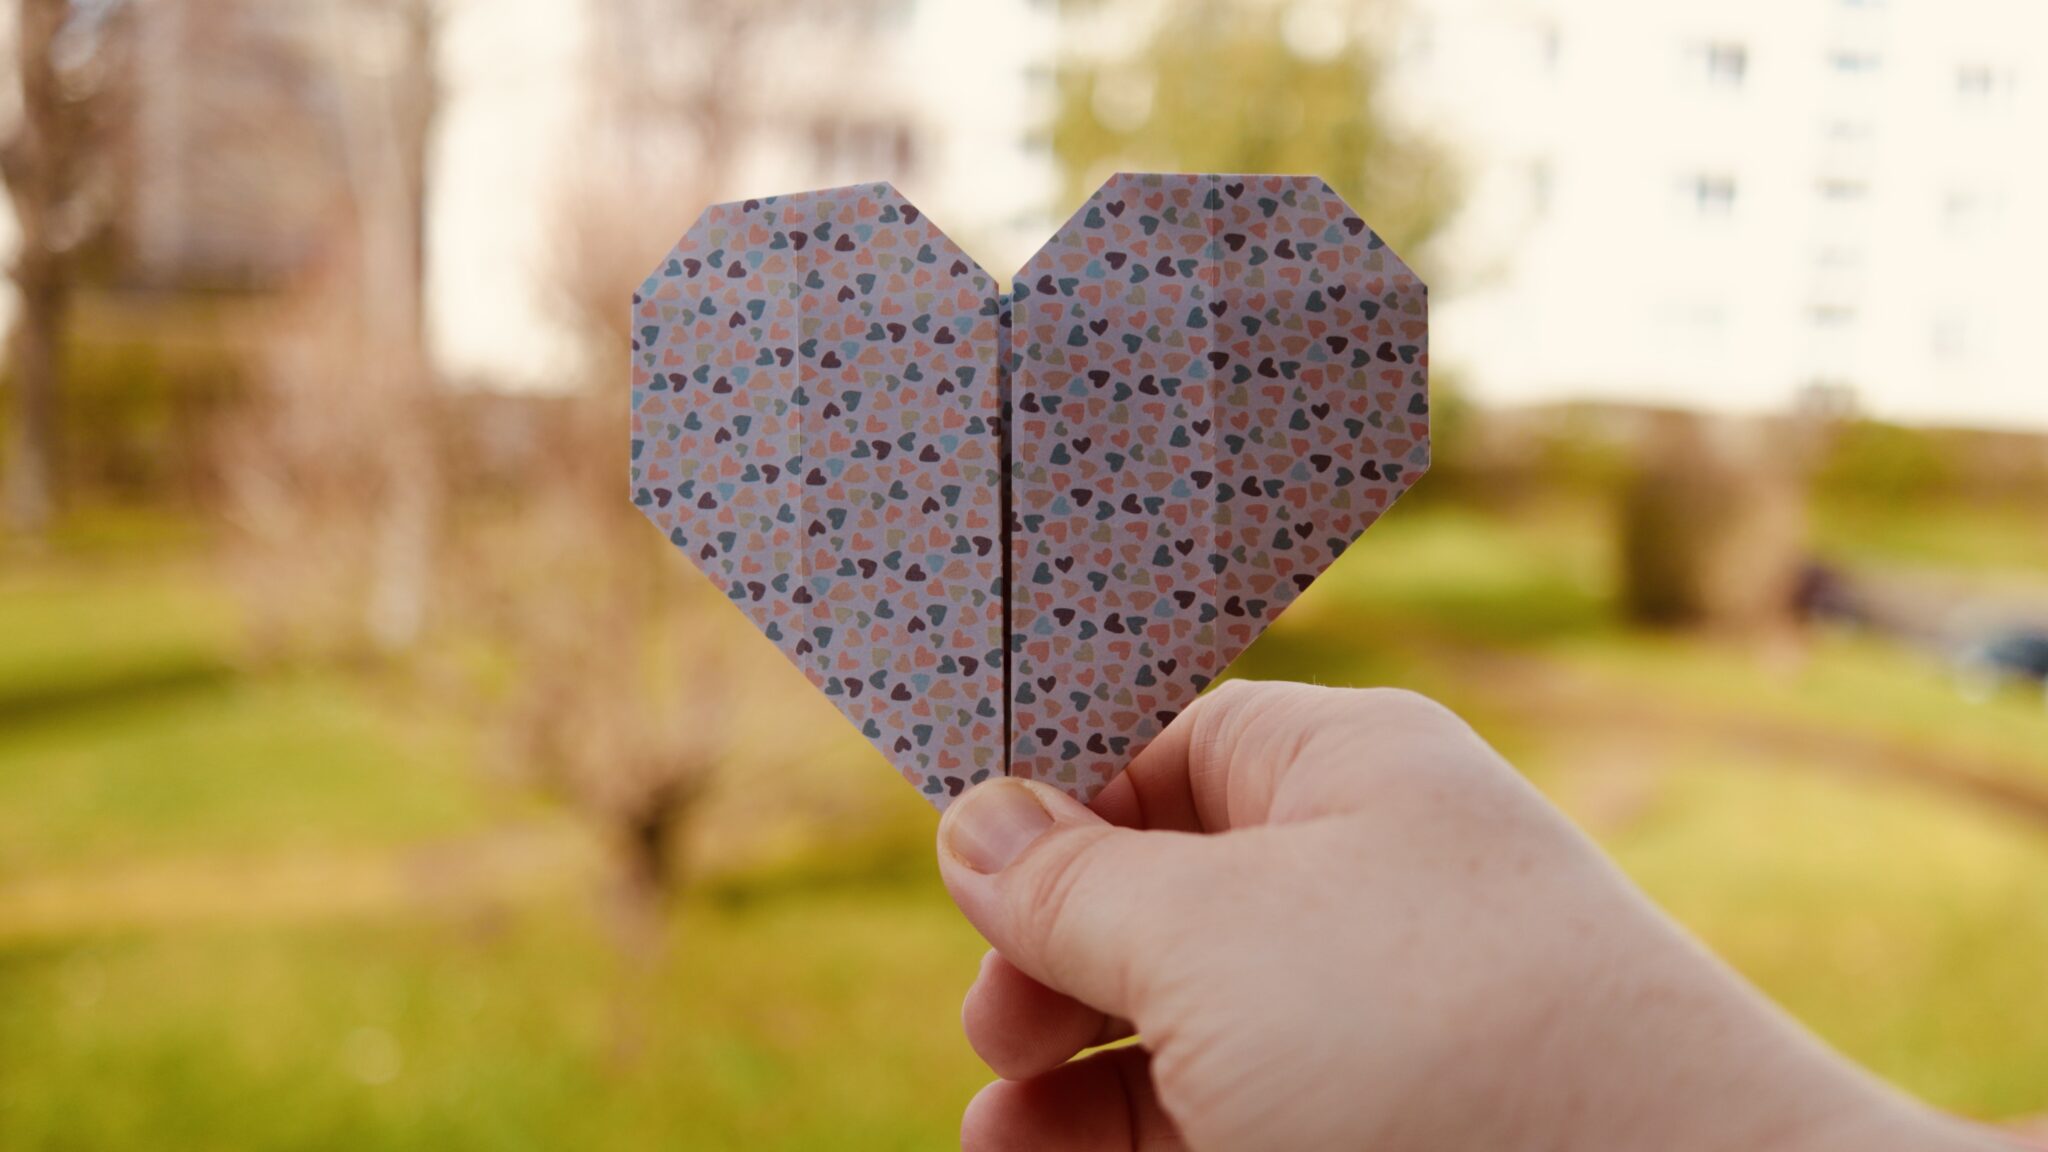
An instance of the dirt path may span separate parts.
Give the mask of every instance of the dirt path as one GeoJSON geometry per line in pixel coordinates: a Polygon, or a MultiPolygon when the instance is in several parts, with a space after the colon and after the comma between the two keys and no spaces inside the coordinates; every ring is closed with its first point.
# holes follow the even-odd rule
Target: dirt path
{"type": "Polygon", "coordinates": [[[1675,698],[1667,693],[1642,691],[1621,678],[1588,672],[1551,657],[1472,646],[1443,648],[1438,652],[1473,683],[1486,685],[1487,707],[1543,732],[1584,728],[1609,741],[1668,748],[1675,744],[1712,748],[1766,763],[1790,760],[1843,776],[1897,779],[1925,786],[2023,822],[2048,834],[2048,781],[2028,783],[2027,774],[2040,771],[2028,760],[1934,750],[1911,742],[1812,722],[1758,716],[1738,709],[1675,698]]]}

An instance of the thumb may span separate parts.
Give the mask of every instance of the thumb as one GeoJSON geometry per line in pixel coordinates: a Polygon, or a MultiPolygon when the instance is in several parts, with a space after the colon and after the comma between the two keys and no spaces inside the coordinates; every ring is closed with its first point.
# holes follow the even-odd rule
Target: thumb
{"type": "Polygon", "coordinates": [[[939,827],[939,861],[944,882],[959,908],[998,952],[1032,978],[1111,1016],[1137,1019],[1150,960],[1168,953],[1175,932],[1192,924],[1209,865],[1203,837],[1175,832],[1139,831],[1113,826],[1068,796],[1044,784],[1019,778],[998,778],[973,788],[949,807],[939,827]]]}

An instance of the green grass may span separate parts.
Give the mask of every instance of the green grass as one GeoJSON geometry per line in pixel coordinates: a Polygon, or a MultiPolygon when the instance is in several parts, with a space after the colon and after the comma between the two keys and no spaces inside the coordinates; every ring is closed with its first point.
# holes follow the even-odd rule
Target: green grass
{"type": "Polygon", "coordinates": [[[638,974],[620,960],[585,911],[545,904],[474,924],[401,920],[300,930],[179,933],[0,958],[0,1130],[10,1148],[206,1147],[219,1149],[390,1148],[846,1150],[944,1148],[954,1141],[959,1110],[983,1079],[957,1030],[957,1003],[983,946],[931,883],[731,905],[695,903],[681,917],[679,945],[655,973],[638,974]]]}
{"type": "Polygon", "coordinates": [[[0,645],[0,734],[72,707],[91,709],[96,697],[149,695],[176,691],[224,677],[234,621],[227,602],[213,590],[204,567],[189,562],[99,563],[79,555],[54,563],[0,565],[0,618],[6,643],[0,645]]]}
{"type": "MultiPolygon", "coordinates": [[[[179,545],[136,552],[107,544],[0,573],[0,999],[0,1149],[209,1148],[919,1149],[953,1147],[960,1107],[985,1076],[957,1033],[958,1002],[981,948],[931,875],[930,815],[864,754],[792,768],[813,818],[785,822],[747,787],[706,832],[708,845],[770,839],[781,862],[716,872],[685,902],[673,950],[648,973],[613,948],[589,853],[544,858],[555,879],[485,887],[460,899],[386,891],[357,874],[380,861],[409,861],[453,839],[534,822],[537,809],[479,771],[476,735],[401,705],[403,694],[336,670],[248,673],[237,664],[232,606],[179,545]],[[158,895],[212,883],[211,913],[137,915],[123,877],[158,895]],[[32,920],[8,894],[31,889],[107,904],[32,920]],[[825,794],[824,774],[867,773],[825,794]]],[[[1416,686],[1471,716],[1670,910],[1741,971],[1846,1052],[1936,1103],[1991,1117],[2048,1110],[2048,831],[1948,789],[1866,774],[1824,755],[1829,738],[1997,765],[2018,781],[2048,781],[2048,718],[2027,702],[1963,703],[1937,664],[1866,640],[1823,638],[1799,660],[1632,634],[1615,624],[1603,517],[1578,504],[1502,516],[1427,503],[1399,508],[1235,668],[1240,674],[1416,686]]],[[[1881,555],[1908,553],[1955,529],[1891,527],[1885,540],[1853,525],[1826,530],[1881,555]]],[[[2025,550],[1982,540],[1955,548],[2006,571],[2025,550]]]]}
{"type": "Polygon", "coordinates": [[[2048,788],[2048,709],[2037,694],[2014,691],[1981,702],[1963,697],[1949,668],[1933,658],[1867,638],[1824,634],[1799,652],[1780,656],[1652,638],[1569,644],[1559,654],[1568,665],[1750,721],[1800,723],[1880,741],[1924,758],[2048,788]]]}
{"type": "MultiPolygon", "coordinates": [[[[1791,649],[1746,647],[1625,631],[1615,623],[1613,569],[1603,518],[1583,505],[1543,507],[1512,520],[1456,507],[1407,516],[1399,506],[1317,584],[1236,668],[1243,675],[1309,677],[1336,683],[1401,683],[1483,712],[1491,706],[1489,685],[1461,683],[1461,667],[1442,658],[1449,642],[1483,654],[1499,650],[1549,659],[1561,670],[1579,673],[1621,703],[1633,696],[1739,722],[1798,726],[1867,741],[1881,741],[2048,786],[2048,711],[2037,694],[2015,692],[1977,703],[1962,697],[1949,667],[1933,654],[1862,637],[1822,633],[1791,649]]],[[[2008,516],[1972,519],[1980,533],[2017,530],[2008,516]]],[[[2021,549],[1957,545],[1964,557],[2017,554],[2021,549]]],[[[2031,577],[2048,592],[2048,557],[2031,577]]],[[[1905,525],[1895,534],[1914,538],[1917,530],[1905,525]]],[[[1927,535],[1956,530],[1921,528],[1927,535]]]]}
{"type": "Polygon", "coordinates": [[[181,562],[104,569],[70,564],[0,580],[0,711],[0,876],[136,858],[401,843],[478,828],[497,807],[478,781],[457,733],[421,731],[395,721],[360,682],[334,673],[276,673],[253,679],[236,670],[231,607],[200,569],[181,562]]]}
{"type": "Polygon", "coordinates": [[[1971,571],[1988,576],[2020,575],[2038,582],[2048,571],[2048,513],[2022,499],[2005,504],[1915,505],[1909,502],[1836,499],[1820,501],[1813,522],[1816,547],[1821,554],[1842,563],[1922,565],[1971,571]]]}
{"type": "Polygon", "coordinates": [[[503,805],[479,784],[466,760],[441,756],[377,714],[368,694],[345,680],[310,676],[253,682],[236,678],[122,704],[113,723],[105,711],[73,711],[0,738],[0,877],[48,869],[186,855],[254,854],[277,850],[398,844],[475,829],[503,805]]]}

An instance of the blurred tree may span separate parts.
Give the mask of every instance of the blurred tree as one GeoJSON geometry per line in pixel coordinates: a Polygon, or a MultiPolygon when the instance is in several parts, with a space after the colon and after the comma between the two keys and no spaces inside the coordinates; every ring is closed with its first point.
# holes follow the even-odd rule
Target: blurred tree
{"type": "Polygon", "coordinates": [[[628,953],[645,959],[657,952],[671,897],[683,881],[689,828],[718,767],[730,756],[738,691],[729,654],[732,632],[723,594],[693,570],[675,562],[666,540],[652,530],[622,491],[629,434],[625,409],[611,396],[589,393],[536,401],[527,410],[532,432],[518,452],[529,474],[545,472],[546,483],[522,485],[493,531],[468,533],[457,565],[483,630],[506,656],[506,681],[480,697],[487,727],[500,738],[496,763],[512,777],[590,821],[606,839],[618,865],[612,903],[615,926],[628,953]]]}
{"type": "Polygon", "coordinates": [[[106,225],[113,201],[104,148],[117,100],[118,63],[107,58],[112,39],[101,33],[122,7],[114,0],[16,0],[14,54],[18,101],[11,128],[0,142],[0,172],[12,202],[18,230],[18,248],[11,271],[20,306],[11,347],[11,395],[4,486],[7,524],[21,534],[35,536],[45,528],[60,500],[60,391],[63,377],[62,340],[80,254],[106,225]]]}
{"type": "Polygon", "coordinates": [[[1445,157],[1421,136],[1402,128],[1388,114],[1380,86],[1384,66],[1367,34],[1394,15],[1386,0],[1185,0],[1160,6],[1132,0],[1062,0],[1062,15],[1072,30],[1062,51],[1051,140],[1069,204],[1079,202],[1108,175],[1119,169],[1320,174],[1370,221],[1387,243],[1411,257],[1440,229],[1455,204],[1455,181],[1445,157]],[[1094,41],[1124,42],[1122,33],[1092,34],[1103,21],[1140,30],[1129,52],[1093,50],[1094,41]]]}
{"type": "Polygon", "coordinates": [[[1703,418],[1686,412],[1655,413],[1640,446],[1641,458],[1621,497],[1620,558],[1624,605],[1633,621],[1657,627],[1706,628],[1727,632],[1761,632],[1790,621],[1806,553],[1806,519],[1801,477],[1766,430],[1756,427],[1712,426],[1703,418]]]}
{"type": "Polygon", "coordinates": [[[851,88],[865,61],[841,59],[807,59],[795,78],[785,72],[791,35],[829,36],[861,27],[895,0],[586,0],[591,28],[586,89],[589,129],[579,140],[586,162],[565,176],[561,214],[565,242],[554,255],[564,305],[574,310],[588,336],[604,345],[595,351],[621,365],[630,339],[626,298],[699,209],[732,194],[744,153],[770,139],[812,136],[817,125],[803,120],[829,117],[836,108],[813,105],[805,83],[844,73],[851,88]],[[649,204],[673,205],[677,211],[646,211],[649,204]]]}
{"type": "MultiPolygon", "coordinates": [[[[204,298],[225,304],[255,303],[293,289],[322,258],[330,258],[354,188],[347,165],[349,117],[362,103],[344,83],[356,71],[354,60],[334,57],[338,36],[369,34],[334,26],[353,19],[340,0],[307,0],[284,7],[255,0],[151,0],[138,5],[128,27],[135,108],[123,134],[121,177],[125,193],[119,228],[120,281],[160,298],[204,298]]],[[[386,71],[398,36],[386,33],[364,53],[386,71]]]]}
{"type": "MultiPolygon", "coordinates": [[[[618,880],[612,905],[626,952],[644,961],[655,955],[683,869],[692,821],[718,770],[731,759],[750,635],[741,615],[653,529],[627,499],[630,436],[626,400],[632,293],[701,206],[730,193],[744,144],[783,122],[785,111],[763,96],[784,86],[777,43],[856,12],[849,0],[587,0],[590,23],[585,161],[565,176],[552,261],[561,304],[581,325],[589,363],[573,395],[550,401],[541,445],[527,450],[546,482],[520,484],[503,507],[502,532],[465,534],[461,579],[505,661],[505,679],[485,701],[511,773],[597,826],[614,849],[618,880]]],[[[807,744],[808,733],[788,732],[789,745],[807,744]]]]}
{"type": "MultiPolygon", "coordinates": [[[[335,136],[331,154],[302,158],[334,172],[343,187],[327,215],[300,222],[321,232],[321,257],[304,270],[289,302],[268,321],[267,380],[224,442],[222,466],[240,539],[246,585],[271,645],[355,648],[361,642],[386,655],[411,647],[426,628],[445,501],[445,480],[439,465],[446,407],[426,347],[424,312],[426,217],[430,146],[439,100],[436,41],[441,13],[439,0],[327,0],[289,13],[290,33],[271,60],[228,62],[228,67],[281,68],[305,73],[303,84],[326,94],[335,136]]],[[[183,0],[191,10],[226,28],[263,17],[252,0],[183,0]]],[[[250,130],[267,133],[277,126],[259,118],[250,130]]]]}
{"type": "Polygon", "coordinates": [[[376,518],[366,622],[371,640],[387,652],[410,646],[424,629],[442,487],[433,437],[435,383],[425,337],[426,227],[430,141],[441,94],[436,69],[437,0],[351,0],[333,9],[334,48],[343,67],[355,62],[357,82],[343,85],[350,101],[343,121],[344,154],[355,214],[363,378],[352,387],[380,389],[387,410],[378,434],[377,473],[368,478],[381,498],[376,518]]]}

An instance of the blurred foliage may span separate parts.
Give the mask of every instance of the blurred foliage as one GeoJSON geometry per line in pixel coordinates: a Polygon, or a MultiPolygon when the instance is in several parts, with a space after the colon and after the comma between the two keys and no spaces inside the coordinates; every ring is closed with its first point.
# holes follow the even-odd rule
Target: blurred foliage
{"type": "Polygon", "coordinates": [[[1824,426],[1813,478],[1816,491],[1825,497],[1885,504],[1905,500],[2015,500],[2048,503],[2048,441],[2037,435],[1961,429],[1917,428],[1861,419],[1824,426]]]}
{"type": "MultiPolygon", "coordinates": [[[[65,383],[58,401],[64,434],[60,488],[76,493],[82,503],[194,509],[206,503],[214,484],[212,437],[218,420],[246,394],[246,349],[240,335],[254,318],[251,302],[232,298],[127,296],[88,291],[76,300],[64,338],[65,383]]],[[[0,391],[13,386],[11,370],[0,370],[0,391]]]]}
{"type": "Polygon", "coordinates": [[[1412,259],[1447,220],[1455,204],[1455,180],[1447,160],[1426,138],[1388,116],[1379,83],[1383,66],[1366,34],[1376,21],[1391,19],[1391,5],[1378,1],[1334,4],[1318,0],[1184,0],[1171,6],[1175,19],[1151,19],[1148,7],[1123,0],[1066,0],[1064,8],[1079,41],[1096,20],[1113,19],[1143,27],[1129,53],[1078,42],[1062,56],[1051,142],[1065,180],[1064,203],[1079,203],[1108,175],[1119,170],[1319,174],[1365,216],[1390,246],[1412,259]]]}
{"type": "Polygon", "coordinates": [[[1935,433],[1871,421],[1852,421],[1833,429],[1814,477],[1816,487],[1825,494],[1847,494],[1879,502],[1938,495],[1957,479],[1958,472],[1952,461],[1954,453],[1945,447],[1935,433]]]}
{"type": "Polygon", "coordinates": [[[1759,444],[1740,448],[1714,442],[1701,419],[1673,414],[1658,420],[1623,491],[1619,527],[1623,603],[1632,621],[1651,626],[1704,626],[1732,630],[1756,630],[1790,622],[1797,576],[1805,559],[1805,522],[1800,481],[1759,444]]]}

